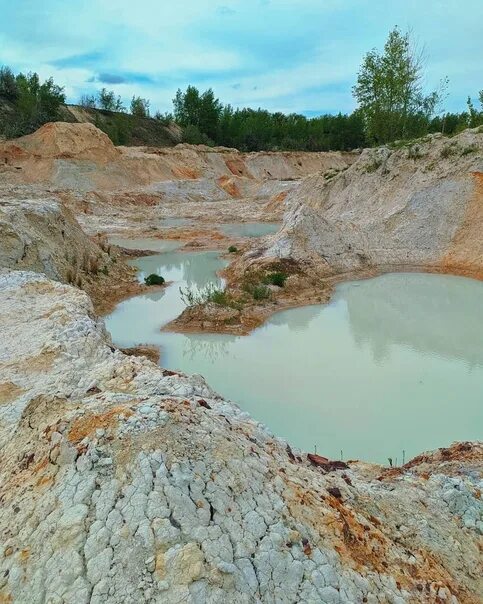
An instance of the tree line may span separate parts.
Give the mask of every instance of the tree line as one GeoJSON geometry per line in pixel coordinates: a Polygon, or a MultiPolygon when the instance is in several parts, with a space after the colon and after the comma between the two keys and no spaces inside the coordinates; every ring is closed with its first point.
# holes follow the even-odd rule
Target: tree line
{"type": "Polygon", "coordinates": [[[10,102],[14,108],[13,115],[9,116],[2,125],[4,133],[8,139],[30,133],[45,123],[51,121],[57,121],[59,117],[59,108],[65,101],[64,89],[54,83],[52,77],[42,82],[37,73],[20,74],[15,75],[9,67],[0,67],[0,96],[10,102]]]}
{"type": "MultiPolygon", "coordinates": [[[[452,135],[466,128],[483,125],[483,89],[479,93],[476,103],[468,96],[466,110],[456,114],[442,111],[448,80],[444,79],[438,89],[428,93],[423,90],[424,68],[424,55],[415,49],[409,33],[403,33],[396,27],[389,34],[383,50],[372,49],[364,57],[352,91],[358,108],[350,114],[323,115],[310,118],[296,113],[288,114],[248,108],[236,109],[221,102],[210,88],[202,93],[194,86],[188,86],[184,92],[179,89],[173,101],[173,112],[164,114],[157,112],[152,117],[165,126],[174,121],[183,128],[183,141],[194,144],[221,145],[248,151],[271,150],[290,150],[313,151],[346,150],[415,138],[437,132],[452,135]]],[[[45,122],[60,120],[60,106],[65,103],[64,89],[54,83],[51,78],[41,83],[37,73],[15,75],[9,67],[1,67],[0,72],[0,96],[12,103],[16,113],[3,128],[7,137],[19,136],[33,131],[45,122]]],[[[126,144],[128,137],[126,120],[122,118],[128,111],[121,97],[105,88],[93,95],[83,95],[79,101],[80,105],[88,109],[98,109],[116,114],[108,128],[102,120],[96,119],[96,125],[105,130],[116,144],[126,144]]],[[[129,113],[135,118],[150,118],[150,100],[134,95],[129,103],[129,113]]]]}
{"type": "Polygon", "coordinates": [[[423,91],[424,69],[424,55],[415,48],[408,32],[403,33],[396,26],[389,34],[382,53],[374,49],[365,54],[352,91],[358,108],[350,114],[324,115],[312,118],[297,114],[271,113],[262,109],[234,109],[229,105],[223,105],[210,89],[202,93],[190,85],[185,92],[178,90],[174,102],[174,120],[184,127],[184,135],[187,142],[232,146],[244,150],[281,149],[314,151],[345,150],[416,138],[436,132],[452,135],[466,128],[483,125],[483,89],[478,94],[479,109],[468,96],[466,110],[459,113],[442,112],[441,107],[445,99],[448,80],[444,78],[438,89],[427,93],[423,91]]]}

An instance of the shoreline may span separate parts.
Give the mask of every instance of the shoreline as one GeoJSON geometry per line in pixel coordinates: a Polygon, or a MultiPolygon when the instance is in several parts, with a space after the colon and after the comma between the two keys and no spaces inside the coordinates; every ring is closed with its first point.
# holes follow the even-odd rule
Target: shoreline
{"type": "MultiPolygon", "coordinates": [[[[284,288],[279,289],[282,296],[264,305],[250,304],[246,309],[255,311],[246,313],[242,321],[236,323],[210,322],[201,317],[181,318],[186,314],[191,314],[204,306],[188,307],[175,319],[158,328],[162,332],[193,334],[200,333],[246,336],[262,325],[278,312],[307,306],[324,305],[331,302],[335,286],[345,282],[369,279],[390,273],[419,273],[453,275],[483,281],[483,270],[464,266],[438,265],[417,265],[396,264],[392,265],[382,265],[361,270],[343,272],[320,278],[320,283],[310,294],[308,286],[296,295],[283,298],[284,288]]],[[[137,280],[137,270],[127,264],[127,260],[166,253],[162,251],[124,248],[117,246],[121,252],[119,259],[131,272],[132,279],[123,281],[124,286],[109,292],[109,296],[105,297],[105,287],[92,289],[98,293],[95,297],[89,292],[96,314],[101,317],[105,317],[116,309],[117,305],[124,301],[155,289],[163,289],[174,283],[168,282],[159,286],[146,286],[137,280]]],[[[188,242],[175,250],[177,253],[216,252],[223,258],[228,259],[232,255],[216,246],[191,247],[188,242]]],[[[239,245],[248,249],[249,241],[241,237],[239,245]]],[[[233,261],[222,272],[221,277],[229,271],[233,261]]],[[[172,240],[144,235],[144,237],[168,241],[172,240]]],[[[220,311],[227,307],[219,305],[220,311]]],[[[135,239],[141,237],[138,235],[130,238],[135,239]]],[[[318,279],[315,275],[310,279],[318,279]]],[[[311,288],[315,287],[312,280],[311,288]]]]}
{"type": "MultiPolygon", "coordinates": [[[[221,333],[229,335],[247,336],[253,331],[260,327],[276,313],[296,308],[329,304],[332,298],[335,286],[345,282],[369,279],[392,273],[417,273],[449,275],[483,281],[483,272],[466,267],[431,266],[423,265],[401,265],[385,265],[361,271],[350,271],[322,278],[320,286],[314,294],[310,295],[306,292],[302,292],[299,296],[282,300],[263,306],[255,306],[256,312],[245,317],[245,322],[233,324],[221,323],[204,327],[201,323],[208,323],[201,318],[182,319],[183,315],[199,307],[188,308],[174,320],[167,324],[160,327],[160,331],[165,332],[192,334],[197,333],[221,333]]],[[[255,308],[252,304],[249,308],[255,308]]]]}

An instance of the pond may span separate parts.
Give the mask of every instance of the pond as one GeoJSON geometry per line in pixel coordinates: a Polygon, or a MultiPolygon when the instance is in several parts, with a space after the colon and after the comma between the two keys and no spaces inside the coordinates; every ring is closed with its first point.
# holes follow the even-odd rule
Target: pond
{"type": "Polygon", "coordinates": [[[253,333],[244,337],[215,334],[190,335],[160,332],[160,327],[179,315],[184,307],[179,292],[179,286],[201,287],[216,279],[215,273],[225,265],[216,252],[169,252],[132,261],[140,269],[140,278],[155,272],[175,282],[163,290],[141,295],[122,302],[106,321],[114,342],[122,346],[149,343],[161,346],[161,366],[189,373],[200,373],[217,392],[236,403],[276,434],[288,440],[292,445],[336,459],[361,459],[386,463],[389,457],[397,464],[425,450],[447,445],[456,440],[475,440],[483,437],[483,283],[460,277],[411,273],[389,274],[369,280],[344,283],[338,286],[330,304],[303,307],[279,312],[253,333]]]}

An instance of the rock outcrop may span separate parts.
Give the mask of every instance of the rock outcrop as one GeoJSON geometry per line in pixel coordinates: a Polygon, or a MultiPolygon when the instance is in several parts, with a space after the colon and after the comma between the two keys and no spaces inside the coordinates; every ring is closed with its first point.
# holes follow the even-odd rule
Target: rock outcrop
{"type": "Polygon", "coordinates": [[[0,199],[0,267],[15,269],[27,269],[42,273],[53,279],[66,282],[73,279],[75,271],[88,273],[110,262],[108,255],[84,233],[70,211],[59,202],[54,196],[34,199],[20,199],[13,197],[0,199]]]}
{"type": "Polygon", "coordinates": [[[444,271],[483,277],[483,132],[475,128],[450,139],[436,134],[396,149],[386,147],[365,150],[347,170],[329,172],[309,177],[287,197],[287,212],[283,227],[264,256],[268,258],[288,258],[313,265],[323,275],[363,271],[374,268],[384,270],[407,268],[444,271]]]}
{"type": "Polygon", "coordinates": [[[91,304],[84,292],[34,273],[4,270],[0,275],[0,329],[3,337],[0,352],[0,601],[24,603],[131,603],[150,602],[245,603],[260,602],[367,603],[438,602],[477,604],[481,594],[481,559],[477,540],[482,529],[481,472],[483,452],[481,445],[466,443],[419,457],[402,468],[388,470],[362,463],[330,464],[318,455],[308,457],[290,449],[228,401],[219,398],[200,377],[168,373],[144,358],[126,356],[112,347],[102,322],[94,317],[91,304]]]}

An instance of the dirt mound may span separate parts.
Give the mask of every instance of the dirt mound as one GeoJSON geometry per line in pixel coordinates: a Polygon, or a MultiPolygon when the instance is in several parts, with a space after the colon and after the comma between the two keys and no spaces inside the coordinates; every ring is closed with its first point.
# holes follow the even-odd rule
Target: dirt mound
{"type": "Polygon", "coordinates": [[[76,124],[60,122],[46,124],[32,134],[19,138],[0,147],[0,158],[4,158],[4,163],[8,163],[8,157],[36,157],[44,159],[78,159],[91,160],[97,162],[105,162],[114,160],[119,158],[120,154],[107,135],[90,123],[76,124]]]}

